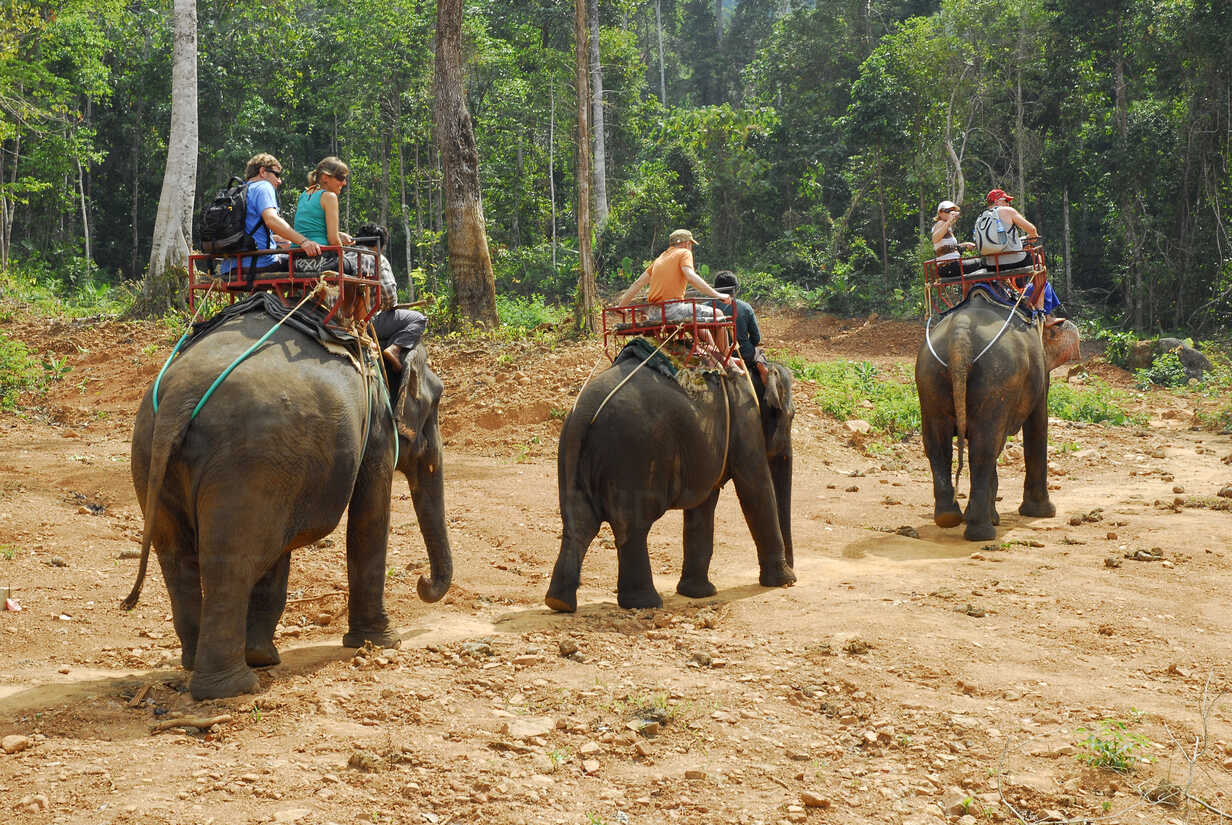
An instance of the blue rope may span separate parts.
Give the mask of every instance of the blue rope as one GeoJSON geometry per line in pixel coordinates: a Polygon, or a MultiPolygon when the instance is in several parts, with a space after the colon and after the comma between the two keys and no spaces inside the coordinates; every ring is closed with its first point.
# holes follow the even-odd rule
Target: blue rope
{"type": "Polygon", "coordinates": [[[272,327],[269,331],[240,355],[232,364],[225,369],[211,385],[195,407],[191,415],[190,420],[196,417],[202,407],[215,390],[230,373],[258,347],[266,341],[280,326],[281,322],[272,327]]]}
{"type": "Polygon", "coordinates": [[[165,362],[158,375],[154,384],[152,398],[152,404],[154,413],[158,412],[158,396],[160,383],[162,378],[172,361],[183,346],[189,336],[189,332],[185,332],[177,343],[172,353],[165,362]]]}

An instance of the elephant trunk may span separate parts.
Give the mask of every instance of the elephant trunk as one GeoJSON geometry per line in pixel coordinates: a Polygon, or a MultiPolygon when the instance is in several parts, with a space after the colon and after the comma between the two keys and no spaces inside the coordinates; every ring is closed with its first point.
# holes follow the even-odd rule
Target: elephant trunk
{"type": "Polygon", "coordinates": [[[435,433],[430,447],[416,463],[414,479],[408,477],[411,487],[413,504],[428,553],[432,578],[420,577],[417,583],[417,591],[423,602],[432,603],[440,600],[449,590],[452,578],[452,558],[445,517],[443,476],[439,433],[435,433]]]}
{"type": "Polygon", "coordinates": [[[957,439],[957,468],[955,474],[955,486],[957,487],[963,466],[967,420],[967,383],[972,360],[971,330],[969,321],[966,317],[960,316],[955,319],[954,328],[950,337],[948,357],[954,407],[957,439]]]}

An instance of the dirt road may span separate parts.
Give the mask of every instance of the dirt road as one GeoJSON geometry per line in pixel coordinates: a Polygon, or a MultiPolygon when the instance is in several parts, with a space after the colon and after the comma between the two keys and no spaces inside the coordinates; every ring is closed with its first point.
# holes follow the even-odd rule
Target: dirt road
{"type": "MultiPolygon", "coordinates": [[[[665,609],[627,612],[616,608],[614,552],[606,527],[586,559],[577,615],[553,615],[541,603],[559,542],[554,450],[562,416],[601,356],[596,345],[523,346],[432,342],[432,362],[446,383],[447,497],[455,566],[454,589],[436,606],[418,602],[413,582],[428,566],[404,482],[396,481],[387,602],[404,639],[402,649],[358,655],[339,646],[345,585],[342,531],[293,556],[290,603],[278,638],[284,663],[261,673],[262,693],[197,704],[188,699],[164,587],[155,565],[136,611],[117,608],[132,582],[142,521],[129,481],[128,438],[137,401],[171,350],[165,333],[145,324],[52,324],[18,315],[0,329],[72,367],[31,415],[0,414],[0,582],[22,611],[0,613],[0,742],[0,823],[740,823],[963,823],[1111,817],[1101,822],[1218,822],[1194,801],[1185,810],[1145,800],[1163,782],[1186,787],[1195,737],[1201,740],[1189,791],[1212,808],[1232,811],[1232,721],[1226,701],[1204,707],[1228,682],[1231,519],[1215,495],[1232,477],[1232,438],[1190,429],[1191,399],[1155,391],[1135,401],[1150,427],[1052,424],[1053,519],[1016,516],[1022,481],[1021,448],[1010,447],[1002,463],[999,541],[984,547],[932,525],[931,484],[918,440],[878,447],[819,411],[807,381],[796,385],[794,529],[798,585],[786,590],[760,588],[753,545],[730,488],[719,500],[714,568],[719,595],[699,602],[677,597],[682,519],[670,513],[650,533],[651,554],[665,609]],[[1144,759],[1129,776],[1082,764],[1087,737],[1106,752],[1130,745],[1144,759]],[[150,730],[179,714],[223,719],[206,728],[150,730]]],[[[914,324],[769,314],[761,325],[770,344],[813,361],[842,356],[884,366],[912,361],[922,333],[914,324]]],[[[1126,388],[1126,375],[1096,362],[1089,369],[1126,388]]]]}

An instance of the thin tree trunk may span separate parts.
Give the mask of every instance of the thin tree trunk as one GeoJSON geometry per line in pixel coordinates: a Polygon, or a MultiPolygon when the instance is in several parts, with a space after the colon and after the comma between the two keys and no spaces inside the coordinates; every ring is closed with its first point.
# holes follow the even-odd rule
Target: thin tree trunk
{"type": "Polygon", "coordinates": [[[404,138],[401,128],[401,115],[399,106],[395,116],[397,125],[397,153],[401,224],[403,232],[405,269],[407,273],[408,299],[412,301],[416,300],[414,282],[411,276],[412,268],[412,247],[406,191],[406,185],[404,161],[404,138]]]}
{"type": "MultiPolygon", "coordinates": [[[[3,236],[4,240],[4,266],[8,266],[11,254],[12,227],[15,219],[17,205],[15,199],[9,198],[7,202],[7,210],[4,216],[3,236]]],[[[21,134],[14,135],[11,169],[8,184],[14,185],[18,179],[21,143],[21,134]]]]}
{"type": "Polygon", "coordinates": [[[1070,299],[1073,293],[1072,274],[1072,252],[1071,229],[1068,187],[1065,187],[1063,195],[1063,243],[1065,299],[1070,299]]]}
{"type": "Polygon", "coordinates": [[[588,0],[589,26],[591,121],[593,154],[594,212],[594,223],[596,230],[601,230],[608,220],[608,203],[606,187],[606,169],[605,122],[603,102],[603,84],[600,45],[600,30],[598,0],[588,0]]]}
{"type": "Polygon", "coordinates": [[[130,261],[130,277],[136,279],[140,273],[140,265],[139,250],[140,246],[139,223],[139,191],[141,152],[141,133],[139,129],[133,127],[132,132],[133,141],[132,150],[132,174],[130,208],[131,238],[130,261]]]}
{"type": "Polygon", "coordinates": [[[664,55],[663,32],[661,18],[661,0],[656,0],[655,7],[655,16],[657,37],[659,65],[660,93],[661,105],[666,108],[665,60],[664,55]]]}
{"type": "Polygon", "coordinates": [[[83,168],[79,155],[75,159],[78,176],[78,189],[80,202],[82,223],[83,251],[87,268],[92,269],[93,265],[86,193],[83,168]]]}
{"type": "Polygon", "coordinates": [[[521,245],[520,230],[520,214],[522,203],[524,164],[523,137],[520,129],[516,133],[516,150],[515,154],[516,186],[517,195],[511,217],[511,231],[513,246],[518,249],[521,245]]]}
{"type": "Polygon", "coordinates": [[[877,172],[879,195],[879,210],[881,233],[881,255],[883,267],[883,276],[887,285],[889,281],[888,251],[887,224],[884,183],[882,174],[880,155],[877,166],[877,172]]]}
{"type": "MultiPolygon", "coordinates": [[[[389,227],[389,213],[390,189],[389,185],[390,169],[390,125],[386,122],[381,134],[381,144],[380,148],[381,154],[382,179],[380,183],[380,224],[385,227],[389,227]]],[[[384,111],[385,107],[381,107],[383,115],[388,113],[384,111]]]]}
{"type": "Polygon", "coordinates": [[[196,0],[173,0],[174,23],[172,77],[172,108],[167,160],[156,220],[150,260],[139,301],[133,310],[142,314],[159,314],[182,300],[178,288],[179,275],[187,265],[194,200],[198,149],[196,0]]]}
{"type": "Polygon", "coordinates": [[[589,30],[586,17],[588,0],[575,0],[575,67],[577,126],[576,152],[577,226],[579,261],[579,278],[575,308],[575,317],[578,330],[589,335],[595,328],[594,312],[597,301],[590,215],[590,145],[589,124],[590,96],[588,79],[589,71],[589,30]]]}
{"type": "MultiPolygon", "coordinates": [[[[1142,277],[1141,246],[1134,215],[1134,198],[1127,181],[1121,188],[1121,194],[1119,206],[1126,233],[1126,240],[1130,248],[1130,276],[1127,282],[1127,302],[1134,328],[1140,330],[1144,328],[1144,307],[1142,277]]],[[[1128,144],[1128,109],[1123,57],[1117,56],[1115,70],[1115,84],[1116,118],[1123,150],[1128,144]]]]}
{"type": "Polygon", "coordinates": [[[1025,205],[1025,147],[1024,106],[1022,88],[1022,66],[1026,59],[1022,52],[1022,48],[1026,38],[1025,25],[1025,19],[1020,15],[1019,48],[1019,58],[1016,65],[1015,76],[1016,83],[1015,92],[1015,142],[1017,177],[1017,187],[1016,196],[1023,199],[1019,202],[1025,205]]]}
{"type": "MultiPolygon", "coordinates": [[[[8,268],[9,249],[7,228],[8,224],[9,200],[6,188],[0,186],[0,271],[8,268]]],[[[7,152],[7,140],[0,140],[0,185],[5,184],[5,156],[7,152]]]]}
{"type": "Polygon", "coordinates": [[[557,213],[554,162],[554,131],[555,109],[554,83],[550,83],[549,91],[550,97],[550,107],[548,141],[549,167],[548,179],[551,210],[551,244],[552,264],[554,271],[558,265],[557,258],[557,213]]]}
{"type": "Polygon", "coordinates": [[[438,0],[437,9],[434,109],[437,140],[442,162],[449,265],[454,287],[456,309],[466,318],[493,327],[498,325],[495,301],[494,276],[486,234],[479,171],[479,162],[472,120],[465,100],[461,50],[462,0],[438,0]]]}

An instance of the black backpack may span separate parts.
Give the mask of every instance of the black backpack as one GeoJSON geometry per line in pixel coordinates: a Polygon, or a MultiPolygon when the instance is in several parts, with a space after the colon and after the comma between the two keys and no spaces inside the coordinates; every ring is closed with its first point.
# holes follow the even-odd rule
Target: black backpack
{"type": "Polygon", "coordinates": [[[208,253],[230,253],[254,250],[257,246],[246,225],[248,189],[249,184],[236,176],[232,176],[227,187],[218,191],[211,203],[204,211],[201,218],[201,251],[208,253]]]}

